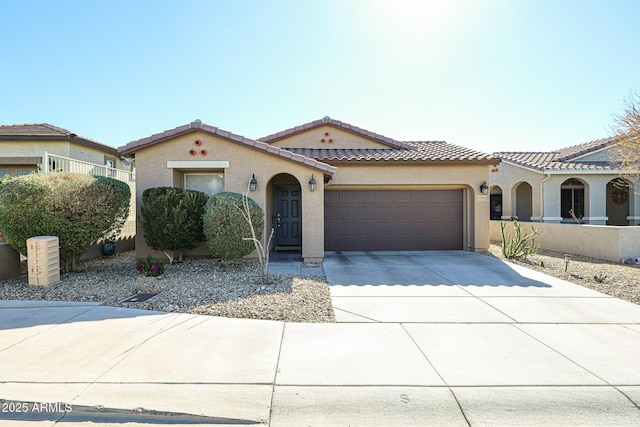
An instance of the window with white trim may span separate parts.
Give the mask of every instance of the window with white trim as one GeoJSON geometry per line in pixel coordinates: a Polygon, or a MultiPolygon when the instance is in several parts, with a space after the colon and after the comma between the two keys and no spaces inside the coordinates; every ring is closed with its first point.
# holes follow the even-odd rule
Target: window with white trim
{"type": "Polygon", "coordinates": [[[224,191],[224,173],[184,173],[184,187],[185,189],[201,191],[210,196],[224,191]]]}

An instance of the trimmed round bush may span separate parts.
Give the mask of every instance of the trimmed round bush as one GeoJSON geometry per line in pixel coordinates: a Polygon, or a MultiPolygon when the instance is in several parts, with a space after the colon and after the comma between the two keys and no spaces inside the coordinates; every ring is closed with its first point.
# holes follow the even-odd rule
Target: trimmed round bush
{"type": "MultiPolygon", "coordinates": [[[[230,192],[222,192],[213,196],[208,200],[203,218],[203,226],[207,244],[214,257],[226,261],[239,259],[251,253],[255,248],[253,241],[243,239],[252,237],[251,227],[243,215],[243,195],[230,192]]],[[[254,200],[247,198],[251,218],[257,239],[261,239],[264,227],[264,212],[254,200]]]]}
{"type": "Polygon", "coordinates": [[[202,218],[207,201],[207,195],[199,191],[168,187],[147,188],[142,195],[143,204],[141,208],[142,227],[146,243],[153,249],[165,252],[171,264],[173,260],[173,253],[177,250],[180,260],[182,260],[183,251],[195,248],[199,242],[204,241],[202,218]]]}
{"type": "Polygon", "coordinates": [[[129,213],[130,189],[126,183],[107,177],[58,172],[49,174],[32,174],[0,181],[0,227],[14,248],[22,254],[27,255],[26,239],[37,236],[59,236],[61,262],[65,271],[75,270],[75,260],[94,243],[101,239],[119,232],[126,221],[129,213]]]}

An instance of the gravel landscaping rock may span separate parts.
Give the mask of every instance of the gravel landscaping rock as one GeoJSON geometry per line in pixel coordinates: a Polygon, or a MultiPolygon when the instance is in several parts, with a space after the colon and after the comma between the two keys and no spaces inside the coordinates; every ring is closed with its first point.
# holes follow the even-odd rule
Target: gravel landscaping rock
{"type": "MultiPolygon", "coordinates": [[[[640,305],[640,265],[634,264],[627,265],[579,255],[571,255],[566,274],[565,267],[564,253],[541,249],[537,255],[527,257],[527,260],[506,260],[508,261],[562,279],[590,288],[608,295],[629,301],[640,305]]],[[[502,254],[500,244],[493,243],[487,254],[501,259],[505,259],[502,254]]]]}
{"type": "MultiPolygon", "coordinates": [[[[186,259],[183,263],[166,266],[166,273],[158,278],[143,276],[134,269],[135,257],[133,252],[125,252],[110,258],[80,263],[77,272],[62,275],[60,283],[48,287],[30,286],[26,277],[0,283],[0,299],[19,300],[50,300],[102,302],[106,305],[141,309],[242,318],[277,320],[292,322],[335,322],[328,285],[324,277],[271,274],[269,286],[260,282],[258,265],[255,261],[243,260],[224,265],[212,259],[186,259]],[[158,294],[144,302],[127,303],[122,300],[140,293],[153,293],[158,294]]],[[[541,250],[538,254],[523,260],[507,260],[509,261],[640,305],[640,265],[627,265],[573,254],[565,274],[564,253],[541,250]]],[[[504,260],[499,244],[492,244],[487,254],[504,260]]]]}
{"type": "Polygon", "coordinates": [[[264,285],[260,281],[259,267],[256,261],[244,260],[223,264],[212,259],[197,258],[187,259],[182,263],[165,266],[165,274],[160,277],[145,277],[135,270],[135,257],[133,252],[125,252],[110,258],[80,263],[77,272],[64,274],[59,283],[48,287],[30,286],[26,277],[0,283],[0,299],[85,301],[102,302],[106,305],[142,309],[242,318],[277,320],[292,322],[334,322],[335,318],[328,286],[323,276],[302,277],[277,274],[270,275],[270,284],[264,285]],[[157,295],[144,302],[125,303],[121,301],[140,293],[156,293],[157,295]]]}

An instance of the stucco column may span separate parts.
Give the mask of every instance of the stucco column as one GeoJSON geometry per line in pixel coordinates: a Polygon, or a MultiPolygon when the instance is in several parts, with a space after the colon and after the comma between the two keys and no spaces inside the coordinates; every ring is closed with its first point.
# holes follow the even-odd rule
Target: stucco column
{"type": "Polygon", "coordinates": [[[501,219],[506,220],[510,220],[513,215],[512,196],[512,192],[510,188],[505,188],[502,192],[502,214],[501,219]]]}
{"type": "Polygon", "coordinates": [[[468,190],[473,198],[475,198],[475,205],[474,222],[475,233],[471,233],[475,236],[475,240],[473,243],[473,248],[475,252],[488,250],[490,245],[490,214],[489,203],[490,195],[483,195],[473,188],[468,190]]]}
{"type": "Polygon", "coordinates": [[[640,183],[636,179],[630,187],[629,192],[629,215],[627,218],[628,224],[633,226],[640,225],[640,183]]]}
{"type": "Polygon", "coordinates": [[[548,223],[561,223],[562,219],[561,212],[561,194],[560,187],[561,181],[551,179],[543,183],[543,200],[544,198],[543,207],[543,222],[548,223]]]}
{"type": "Polygon", "coordinates": [[[531,221],[541,221],[542,217],[541,196],[541,185],[536,185],[532,184],[532,214],[531,221]]]}
{"type": "Polygon", "coordinates": [[[324,255],[324,180],[322,174],[317,174],[314,176],[316,183],[316,190],[312,192],[309,188],[308,182],[311,174],[306,180],[301,179],[302,205],[302,256],[304,262],[322,262],[324,255]]]}
{"type": "Polygon", "coordinates": [[[586,214],[584,219],[586,223],[594,225],[606,225],[608,218],[606,212],[606,196],[607,192],[606,190],[608,179],[589,179],[588,182],[589,185],[588,192],[585,192],[585,203],[589,205],[586,210],[586,214]]]}

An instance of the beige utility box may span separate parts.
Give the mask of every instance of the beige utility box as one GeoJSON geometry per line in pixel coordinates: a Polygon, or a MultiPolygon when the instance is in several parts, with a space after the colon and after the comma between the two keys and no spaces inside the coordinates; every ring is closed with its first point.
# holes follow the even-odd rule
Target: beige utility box
{"type": "Polygon", "coordinates": [[[28,275],[29,285],[47,286],[60,282],[59,238],[54,236],[39,236],[27,239],[28,275]]]}

